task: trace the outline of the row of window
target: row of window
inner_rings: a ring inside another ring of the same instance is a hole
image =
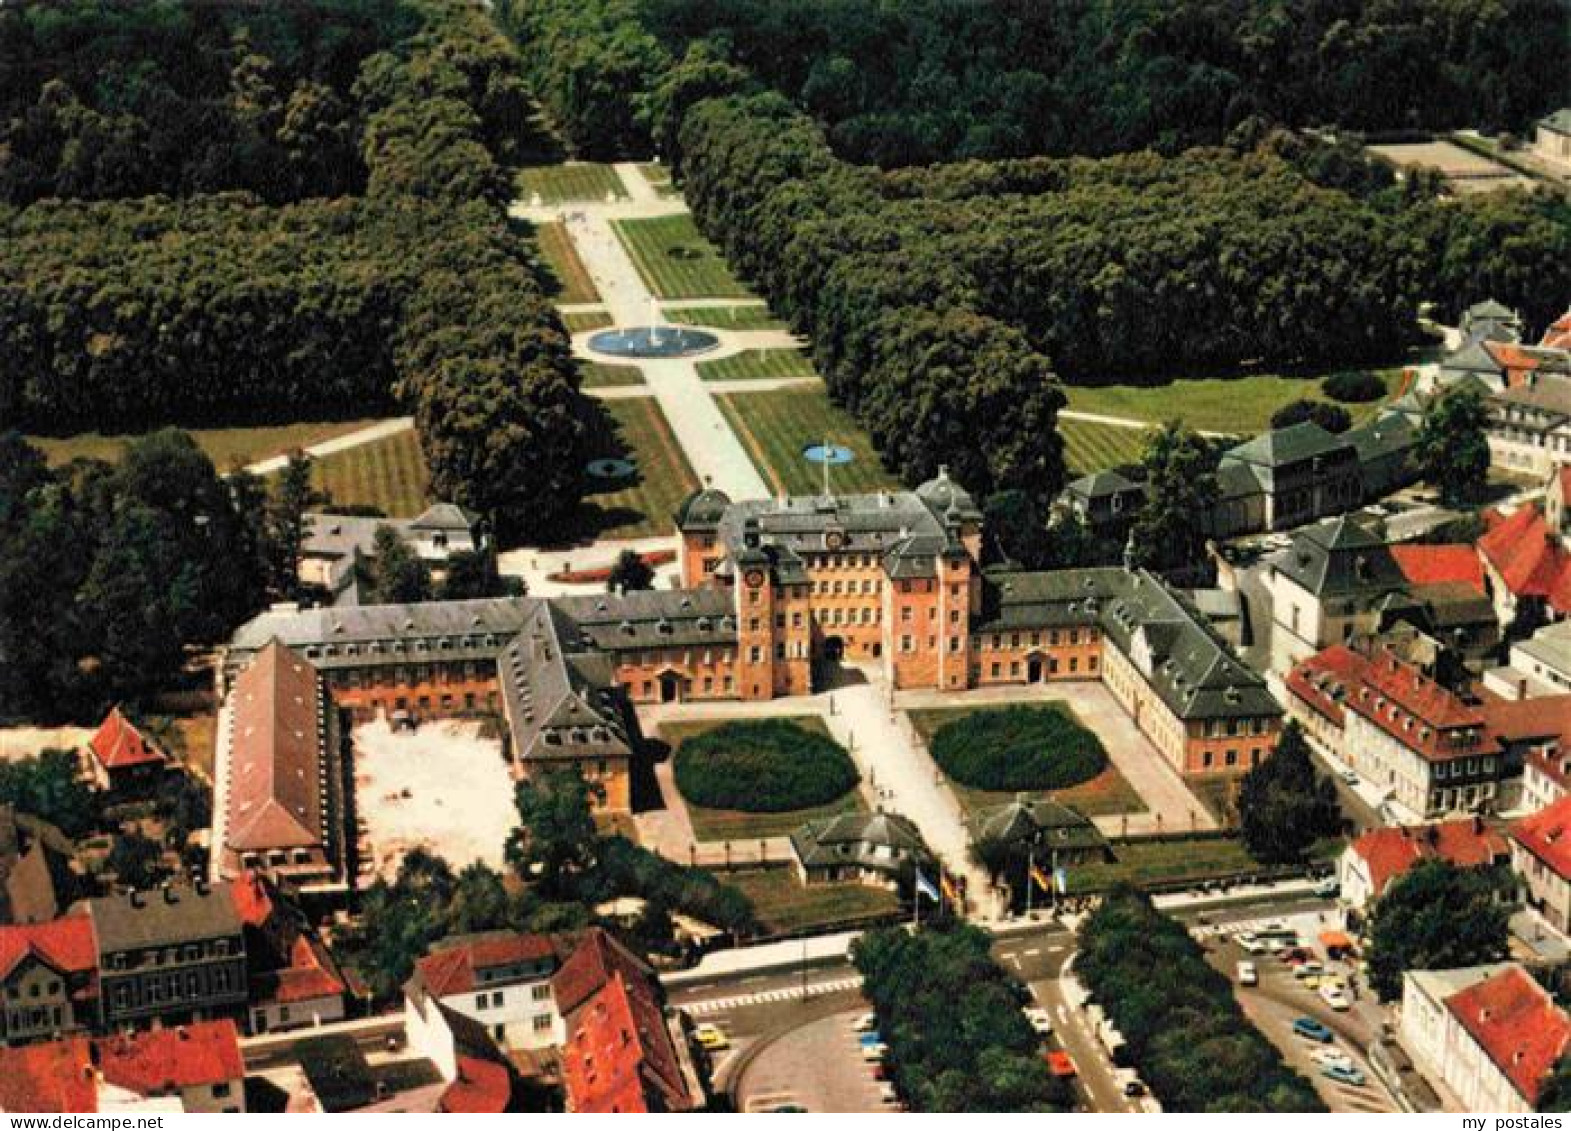
[[[230,940],[225,937],[213,940],[135,952],[129,951],[114,952],[109,955],[107,964],[110,969],[120,971],[149,966],[156,967],[217,957],[227,957],[231,952]]]
[[[1223,755],[1222,766],[1233,767],[1240,765],[1240,751],[1233,749],[1226,749]],[[1214,750],[1207,749],[1202,752],[1201,764],[1203,768],[1208,769],[1215,768],[1217,764]],[[1249,767],[1258,766],[1263,755],[1262,750],[1258,746],[1249,750]]]
[[[1063,631],[1053,629],[1046,632],[1034,631],[1028,633],[1014,632],[1007,635],[1008,647],[1017,650],[1023,646],[1042,647],[1045,639],[1047,646],[1055,647],[1065,643],[1072,646],[1081,644],[1082,632],[1087,643],[1096,643],[1100,638],[1100,631],[1095,627],[1090,626],[1083,628],[1072,628]],[[1004,646],[1005,634],[993,632],[988,639],[989,648],[1000,651]]]
[[[306,646],[305,653],[308,658],[332,658],[340,654],[350,658],[362,655],[377,656],[387,654],[398,655],[410,652],[422,653],[432,651],[472,650],[478,648],[494,649],[500,645],[500,639],[492,633],[479,637],[461,637],[455,642],[452,638],[444,637],[432,641],[424,638],[394,638],[383,641],[370,641],[363,646],[353,643],[344,644],[342,648],[332,643]]]
[[[204,989],[199,971],[188,971],[182,976],[176,973],[148,976],[138,979],[135,985],[123,981],[115,986],[112,1000],[116,1011],[124,1011],[135,1007],[198,999],[214,995],[224,995],[237,987],[227,967],[219,966],[211,970],[210,984]],[[140,995],[132,992],[137,986],[141,989]]]

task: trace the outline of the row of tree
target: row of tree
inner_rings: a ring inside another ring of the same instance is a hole
[[[1208,964],[1200,947],[1181,924],[1159,912],[1145,894],[1125,886],[1111,890],[1079,928],[1076,970],[1125,1039],[1133,1063],[1166,1110],[1189,1112],[1314,1112],[1326,1110],[1309,1082],[1285,1064],[1280,1053],[1242,1014],[1228,979]]]
[[[853,945],[853,959],[864,980],[862,989],[875,1008],[879,1032],[887,1045],[895,1083],[913,1111],[925,1112],[1040,1112],[1065,1110],[1067,1097],[1063,1084],[1050,1075],[1039,1051],[1040,1041],[1022,1014],[1023,993],[990,955],[991,937],[969,924],[950,924],[913,933],[897,926],[864,933]]]

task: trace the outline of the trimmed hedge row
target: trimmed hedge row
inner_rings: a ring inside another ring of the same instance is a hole
[[[1064,789],[1089,780],[1107,769],[1107,754],[1098,737],[1058,706],[1012,706],[976,712],[942,726],[932,738],[931,753],[944,772],[961,784],[973,788],[999,791]]]
[[[749,812],[784,812],[828,804],[857,786],[860,774],[842,746],[827,736],[807,729],[786,719],[729,722],[683,742],[675,756],[675,779],[686,800],[706,807]]]

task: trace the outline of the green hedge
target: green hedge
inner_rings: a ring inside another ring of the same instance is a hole
[[[675,779],[686,800],[709,808],[774,813],[832,803],[857,785],[859,773],[844,749],[830,737],[785,720],[752,720],[724,724],[684,742],[675,755]]]
[[[1065,789],[1099,775],[1107,766],[1107,755],[1099,739],[1059,706],[1016,706],[978,712],[941,726],[931,742],[931,752],[938,765],[958,783],[972,788],[1003,791]]]
[[[1385,380],[1377,373],[1358,370],[1349,370],[1335,373],[1325,378],[1321,385],[1324,394],[1334,400],[1346,403],[1365,403],[1378,400],[1387,393]]]

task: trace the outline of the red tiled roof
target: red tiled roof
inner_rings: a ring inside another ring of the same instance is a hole
[[[0,926],[0,977],[8,976],[27,955],[34,955],[55,968],[68,973],[80,973],[95,970],[97,962],[96,944],[91,918],[85,914],[78,914],[36,924],[15,924]]]
[[[1565,797],[1545,808],[1514,823],[1510,831],[1513,839],[1555,872],[1560,878],[1571,880],[1571,824],[1571,797]]]
[[[39,1044],[14,1048],[0,1048],[0,1108],[7,1112],[42,1113],[93,1113],[97,1111],[97,1084],[92,1065],[91,1046],[86,1037],[77,1036]]]
[[[119,708],[114,707],[88,744],[96,760],[106,769],[122,769],[153,763],[162,764],[166,759],[162,752],[147,742],[140,732],[124,717]]]
[[[450,1113],[499,1114],[505,1112],[511,1099],[512,1087],[511,1075],[505,1065],[472,1056],[458,1056],[456,1060],[458,1074],[443,1094],[439,1102],[440,1111]]]
[[[1344,705],[1421,757],[1433,761],[1479,755],[1486,737],[1483,713],[1443,685],[1424,675],[1418,668],[1381,648],[1369,658],[1358,686],[1348,694]]]
[[[417,969],[428,993],[438,998],[471,991],[477,983],[476,972],[486,969],[553,958],[556,952],[555,943],[545,935],[522,933],[487,935],[459,945],[438,949],[416,961]]]
[[[275,640],[262,650],[236,681],[230,699],[232,705],[229,797],[226,833],[227,847],[236,852],[261,851],[278,848],[311,848],[321,845],[323,825],[318,724],[318,683],[316,669]]]
[[[1351,843],[1352,850],[1365,860],[1369,870],[1373,895],[1380,896],[1391,882],[1425,859],[1443,859],[1460,868],[1481,868],[1510,855],[1504,838],[1492,829],[1472,818],[1411,827],[1382,827],[1366,832]]]
[[[1444,1004],[1528,1103],[1536,1105],[1542,1085],[1571,1039],[1571,1020],[1521,967],[1512,966],[1449,997]]]
[[[1519,597],[1543,597],[1560,612],[1571,611],[1571,558],[1550,529],[1537,506],[1530,504],[1520,507],[1515,513],[1497,520],[1478,541],[1478,549],[1511,593]]]
[[[1398,567],[1408,582],[1416,586],[1456,583],[1464,584],[1481,594],[1485,592],[1483,568],[1475,548],[1467,544],[1427,545],[1415,544],[1399,544],[1390,546],[1390,552]]]
[[[689,1095],[678,1055],[667,1030],[659,985],[648,968],[600,929],[589,932],[552,981],[558,1006],[568,1021],[568,1033],[561,1057],[569,1110],[576,1112],[690,1111],[696,1099]]]
[[[272,918],[275,908],[271,894],[261,874],[253,870],[246,870],[230,881],[230,889],[236,912],[243,925],[256,929],[262,929]]]
[[[1358,685],[1368,661],[1364,656],[1342,645],[1334,645],[1292,667],[1286,679],[1286,685],[1290,691],[1340,727],[1344,721],[1343,699]]]
[[[1537,750],[1545,747],[1571,749],[1571,694],[1549,695],[1516,700],[1491,695],[1485,697],[1482,709],[1489,732],[1502,743],[1532,743]]]
[[[94,1043],[99,1066],[106,1082],[144,1096],[172,1093],[176,1090],[242,1080],[246,1073],[233,1020],[225,1019],[104,1038]]]
[[[346,984],[321,942],[303,934],[295,938],[290,957],[290,965],[274,973],[275,985],[272,998],[283,1005],[328,997],[341,997],[346,991]]]
[[[1549,325],[1539,344],[1544,347],[1571,350],[1571,310],[1569,310]]]

